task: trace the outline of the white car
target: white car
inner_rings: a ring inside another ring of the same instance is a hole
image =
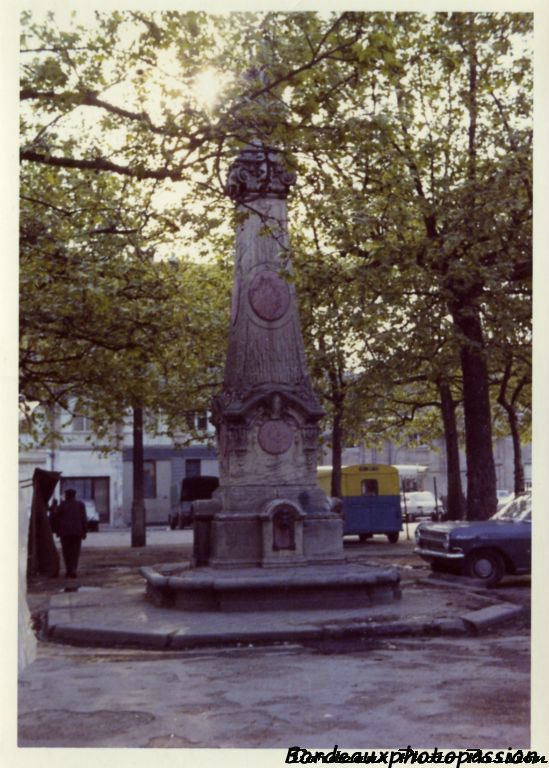
[[[497,502],[497,512],[510,501],[514,498],[514,493],[512,493],[507,490],[501,489],[496,490]]]
[[[414,521],[420,518],[431,518],[437,507],[434,495],[428,491],[410,491],[402,495],[401,504],[403,515],[407,513],[409,521]],[[438,509],[438,513],[442,512],[442,506],[439,502]]]

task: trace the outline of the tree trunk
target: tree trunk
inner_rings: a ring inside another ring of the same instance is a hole
[[[133,412],[133,495],[131,511],[131,547],[142,547],[146,545],[146,515],[144,501],[144,462],[143,435],[143,409],[134,407]]]
[[[514,491],[516,495],[524,493],[525,489],[525,484],[524,467],[522,458],[519,426],[517,416],[513,408],[508,414],[513,445],[514,457]]]
[[[462,343],[460,352],[463,381],[466,453],[467,459],[467,519],[486,519],[495,513],[497,507],[495,466],[493,457],[492,442],[491,415],[487,366],[484,357],[482,328],[478,309],[472,303],[463,299],[451,308],[454,322],[465,338]]]
[[[482,294],[482,285],[473,283],[467,288],[462,285],[452,286],[455,298],[451,307],[454,322],[465,338],[461,342],[460,352],[463,381],[466,449],[467,459],[467,519],[486,519],[495,513],[497,506],[495,469],[492,446],[491,414],[487,365],[484,356],[484,344],[480,311],[474,300]],[[467,100],[468,122],[467,174],[468,184],[465,207],[467,242],[466,248],[472,248],[476,242],[475,220],[477,208],[477,135],[478,89],[476,18],[473,13],[455,15],[460,29],[461,42],[469,63],[469,76]],[[460,276],[460,281],[465,283],[471,278]]]
[[[447,464],[447,493],[446,516],[452,520],[459,520],[464,518],[465,508],[465,499],[462,491],[459,450],[459,441],[455,413],[455,405],[448,382],[442,380],[437,383],[441,400],[441,407],[444,430]]]
[[[512,439],[514,459],[514,493],[517,495],[524,493],[525,489],[525,484],[524,467],[522,459],[520,435],[519,423],[515,409],[511,404],[500,398],[498,401],[506,411],[508,419]]]
[[[332,497],[341,497],[342,465],[342,452],[343,446],[342,423],[342,406],[339,404],[335,404],[334,415],[332,429],[332,465],[331,488],[331,493]]]

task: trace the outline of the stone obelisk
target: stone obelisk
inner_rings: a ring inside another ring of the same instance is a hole
[[[214,399],[213,420],[218,433],[220,485],[212,510],[208,564],[214,566],[282,566],[342,560],[342,520],[316,482],[319,423],[324,414],[314,393],[307,369],[294,286],[288,279],[291,269],[286,199],[296,177],[285,168],[277,150],[254,141],[243,149],[230,168],[225,192],[237,203],[238,217],[231,324],[222,392]]]

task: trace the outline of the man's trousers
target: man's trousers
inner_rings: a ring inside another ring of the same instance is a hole
[[[61,536],[61,544],[66,571],[66,575],[71,576],[76,576],[77,569],[81,546],[81,537],[77,535]]]

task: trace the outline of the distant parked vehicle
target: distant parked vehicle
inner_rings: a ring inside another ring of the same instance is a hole
[[[416,543],[416,553],[431,564],[432,569],[436,571],[454,571],[483,581],[489,585],[495,584],[506,574],[516,574],[531,573],[531,494],[527,493],[516,497],[488,520],[480,521],[457,521],[442,523],[420,523],[415,531]]]
[[[411,491],[403,494],[402,505],[403,513],[407,513],[409,521],[413,522],[421,518],[426,518],[433,519],[433,516],[442,511],[442,506],[439,501],[438,510],[434,495],[429,491]]]
[[[361,542],[377,534],[385,535],[390,543],[397,543],[402,526],[402,522],[399,489],[399,472],[394,466],[378,464],[379,465],[357,465],[342,467],[342,497],[343,535],[358,534]],[[332,467],[319,467],[317,471],[317,479],[321,488],[330,495]]]
[[[498,511],[510,501],[514,498],[514,494],[504,489],[496,489],[497,503],[497,509]]]
[[[215,476],[204,475],[193,477],[187,477],[182,480],[179,506],[171,508],[169,515],[169,525],[172,530],[178,528],[182,529],[193,523],[193,512],[192,505],[195,500],[204,499],[210,499],[213,493],[219,485],[219,478]]]
[[[90,499],[84,499],[83,502],[86,508],[87,527],[88,531],[93,532],[97,532],[99,529],[99,524],[100,520],[99,515],[96,508],[95,501]]]

